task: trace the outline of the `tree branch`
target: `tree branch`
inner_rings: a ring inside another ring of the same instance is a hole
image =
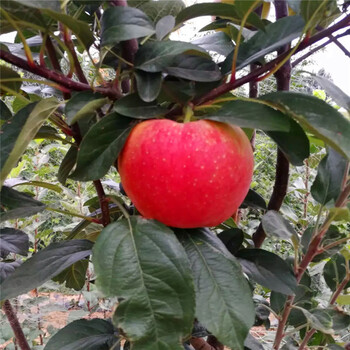
[[[99,200],[102,216],[102,224],[105,228],[110,222],[109,205],[109,204],[104,191],[102,184],[100,180],[94,180],[93,183],[95,187]]]
[[[336,44],[341,51],[343,51],[343,52],[346,56],[350,57],[350,53],[344,46],[341,42],[339,42],[338,38],[332,35],[329,35],[329,39],[335,44]]]
[[[5,300],[2,306],[2,308],[8,319],[11,327],[14,333],[17,343],[21,349],[22,350],[31,350],[24,334],[22,329],[15,312],[9,300]]]

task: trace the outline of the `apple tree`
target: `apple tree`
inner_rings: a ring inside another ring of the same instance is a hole
[[[1,34],[16,32],[14,43],[0,42],[1,108],[1,303],[21,350],[31,349],[11,304],[11,299],[38,287],[51,278],[63,282],[78,271],[82,288],[86,278],[95,284],[104,296],[119,298],[112,319],[81,319],[68,324],[46,342],[45,350],[111,349],[158,350],[197,349],[263,349],[263,345],[250,331],[253,326],[264,326],[269,330],[271,315],[276,319],[272,348],[297,349],[313,346],[335,349],[349,348],[346,332],[350,322],[348,289],[350,285],[349,219],[350,97],[324,77],[310,76],[326,91],[329,101],[290,90],[291,78],[301,63],[315,52],[334,42],[341,54],[350,55],[339,39],[350,34],[349,2],[339,4],[334,0],[243,0],[198,3],[187,7],[180,1],[72,0],[1,0]],[[48,200],[43,200],[11,185],[11,174],[36,138],[68,146],[51,183],[41,178],[25,185],[55,189],[91,182],[96,192],[89,200],[90,210],[65,238],[29,253],[28,230],[17,223],[23,219],[54,210],[71,215]],[[323,155],[315,165],[317,174],[302,192],[305,209],[311,201],[318,213],[308,220],[304,217],[293,221],[279,210],[287,198],[290,170],[308,163],[316,149]],[[259,195],[259,186],[249,189],[252,180],[254,139],[264,134],[277,146],[273,190],[269,199]],[[200,35],[187,42],[175,39],[188,21],[210,15],[211,22],[199,30]],[[313,278],[317,270],[331,296],[321,303]],[[111,172],[122,179],[118,189],[108,192],[102,180]],[[259,83],[272,76],[276,81],[276,92],[259,93]],[[271,252],[266,239],[288,245],[287,255]],[[251,212],[259,221],[253,232],[242,224],[242,216],[249,218]],[[94,236],[85,234],[88,225],[95,225]],[[95,274],[84,277],[89,261]],[[240,87],[248,87],[246,97],[236,93]]]

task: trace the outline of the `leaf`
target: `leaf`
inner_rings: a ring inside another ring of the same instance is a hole
[[[83,91],[75,93],[72,97],[67,103],[65,107],[65,112],[68,124],[71,125],[78,121],[80,119],[96,115],[96,110],[106,104],[108,100],[107,98],[102,96],[101,94],[90,91]]]
[[[323,275],[327,285],[332,291],[335,291],[344,279],[346,275],[346,269],[345,267],[346,261],[343,255],[339,253],[336,253],[336,254],[332,256],[330,260],[325,264],[323,272]],[[348,282],[344,289],[350,287],[350,282]]]
[[[177,55],[185,53],[187,51],[202,53],[204,50],[197,46],[190,43],[183,42],[179,41],[158,41],[156,42],[149,42],[143,45],[137,52],[135,56],[135,68],[137,68],[149,72],[160,72],[166,67],[170,65],[176,57]]]
[[[256,350],[264,350],[264,348],[262,344],[253,336],[249,333],[247,337],[244,342],[244,347],[245,349]]]
[[[104,11],[101,21],[101,27],[102,31],[101,36],[101,45],[104,46],[109,45],[113,46],[118,42],[151,35],[155,33],[155,29],[151,21],[145,13],[136,8],[119,6],[109,8]]]
[[[294,294],[297,287],[297,281],[291,267],[282,259],[277,255],[262,249],[242,249],[237,252],[236,256],[239,260],[244,272],[245,273],[259,284],[269,289],[283,294],[290,295]]]
[[[314,199],[321,204],[324,205],[332,200],[336,201],[341,191],[341,186],[347,164],[347,160],[331,148],[328,148],[327,155],[323,158],[319,164],[318,168],[317,175],[311,187],[311,193]]]
[[[149,102],[145,102],[139,98],[137,94],[131,94],[126,96],[115,102],[114,106],[114,110],[122,115],[139,119],[152,119],[164,115],[168,110],[157,104],[157,101]]]
[[[267,208],[265,200],[262,196],[255,191],[251,189],[250,188],[241,206],[247,206],[252,208],[266,210]]]
[[[239,48],[236,67],[237,70],[243,68],[249,64],[258,61],[266,55],[289,43],[294,39],[301,35],[305,24],[301,16],[289,16],[280,19],[268,25],[263,29],[259,30],[253,37],[241,44]],[[231,72],[231,69],[233,57],[233,51],[225,60],[222,67],[222,72],[225,73]]]
[[[290,130],[287,132],[280,132],[270,131],[266,134],[275,142],[285,155],[289,162],[295,166],[301,166],[304,164],[304,160],[309,157],[310,153],[310,143],[308,138],[301,126],[296,122],[290,118]]]
[[[212,60],[205,57],[192,55],[179,55],[163,70],[170,75],[190,80],[202,82],[206,82],[217,81],[221,79],[221,73],[218,66]]]
[[[156,27],[156,36],[158,40],[161,40],[167,35],[171,32],[175,25],[175,17],[171,15],[168,15],[163,17],[157,22]]]
[[[0,260],[0,284],[7,278],[12,274],[13,274],[16,268],[21,265],[20,261],[16,260],[15,261],[11,260],[12,261],[6,261],[2,260],[1,262]]]
[[[285,110],[285,112],[298,122],[304,129],[308,130],[328,144],[340,153],[350,159],[350,122],[345,117],[332,107],[325,102],[315,97],[298,93],[290,92],[275,92],[259,97],[262,99],[276,103]]]
[[[58,131],[54,128],[50,126],[46,125],[42,126],[41,126],[39,130],[36,134],[34,138],[35,139],[43,139],[58,140],[64,143],[67,143],[67,141],[59,135]]]
[[[1,152],[0,162],[1,166],[1,171],[0,176],[2,185],[12,168],[14,168],[19,159],[26,149],[30,141],[33,139],[43,123],[57,108],[60,105],[56,98],[48,98],[37,103],[33,103],[28,105],[22,109],[8,121],[2,127],[0,136]]]
[[[84,22],[61,12],[56,12],[48,9],[41,11],[50,17],[62,23],[70,29],[77,37],[82,42],[87,50],[92,45],[95,40],[92,32],[88,23]]]
[[[311,328],[313,328],[327,334],[333,334],[334,332],[332,328],[333,326],[332,317],[328,314],[326,310],[320,309],[315,309],[310,311],[303,309],[302,310],[302,311],[307,319],[310,323]]]
[[[162,224],[152,220],[147,220],[138,216],[131,216],[129,224],[127,219],[120,220],[109,225],[102,231],[95,244],[93,251],[93,261],[97,278],[96,283],[99,289],[107,296],[115,296],[121,298],[114,317],[115,322],[118,328],[122,329],[134,350],[151,350],[165,347],[169,349],[182,349],[180,341],[190,335],[194,318],[194,294],[192,278],[186,255],[182,247],[171,230]]]
[[[203,119],[207,119],[234,124],[241,127],[254,128],[271,131],[289,131],[290,127],[290,120],[285,114],[266,105],[256,102],[253,100],[248,101],[234,100],[222,104],[221,108],[211,113],[207,116],[203,117]]]
[[[4,81],[2,80],[11,79],[21,79],[20,75],[15,71],[8,67],[4,65],[0,65],[0,78],[1,86],[4,88],[0,88],[0,94],[6,94],[11,92],[6,90],[8,89],[13,90],[13,91],[18,92],[22,84],[22,81]],[[1,119],[3,119],[2,116]]]
[[[24,0],[16,0],[16,2],[20,3],[27,6],[42,9],[50,9],[54,11],[60,11],[60,1],[58,0],[43,1],[41,0],[30,0],[32,1]]]
[[[44,349],[45,350],[109,350],[110,348],[118,339],[115,329],[111,322],[107,321],[107,320],[95,318],[90,320],[82,319],[77,320],[70,323],[60,330],[50,338]]]
[[[222,231],[217,236],[223,243],[227,249],[231,254],[235,255],[241,247],[244,240],[244,235],[243,231],[237,228],[233,228]]]
[[[158,96],[160,92],[161,88],[162,78],[162,74],[159,72],[154,73],[146,72],[139,70],[135,70],[135,74],[137,85],[137,90],[140,97],[144,102],[151,102],[155,100]]]
[[[233,43],[231,39],[226,33],[222,32],[217,32],[210,34],[191,41],[191,43],[192,43],[199,46],[208,51],[213,51],[218,53],[224,56],[226,56],[231,52],[233,51],[234,47]]]
[[[273,210],[269,210],[262,218],[262,225],[265,232],[268,236],[272,236],[276,237],[280,239],[290,239],[294,238],[298,239],[298,236],[294,229],[288,221],[282,217],[282,215],[277,212]]]
[[[28,235],[24,232],[20,230],[12,228],[5,227],[0,229],[0,238],[1,253],[2,255],[5,251],[7,256],[8,253],[13,253],[22,255],[26,256],[28,254],[29,246],[29,239]]]
[[[325,310],[331,317],[333,323],[332,328],[337,332],[341,332],[350,326],[350,314],[345,312],[343,309],[339,308],[329,308]]]
[[[111,113],[102,119],[92,127],[84,137],[80,145],[77,158],[77,165],[75,170],[69,177],[76,180],[85,181],[95,180],[102,177],[106,174],[110,167],[117,158],[131,129],[131,122],[129,118],[122,117],[116,113]]]
[[[88,260],[84,259],[76,262],[67,268],[59,274],[52,279],[61,284],[65,283],[65,288],[71,288],[77,291],[79,291],[84,287],[86,278],[86,273],[88,266]]]
[[[255,312],[249,287],[242,273],[240,265],[237,261],[227,250],[221,241],[207,229],[193,229],[191,230],[176,230],[189,258],[192,271],[195,283],[196,295],[196,315],[198,319],[211,333],[217,337],[219,341],[234,349],[243,349],[243,344],[248,334],[249,329],[254,324]]]
[[[217,16],[222,18],[226,18],[231,19],[233,23],[240,24],[242,19],[244,15],[233,5],[225,3],[200,3],[202,4],[197,4],[187,7],[178,14],[176,18],[176,24],[178,25],[190,19],[203,16]],[[250,25],[263,30],[265,26],[262,20],[255,13],[251,13],[247,18],[246,25]]]
[[[1,285],[2,294],[1,295],[2,300],[12,298],[27,292],[32,289],[38,287],[51,278],[55,276],[69,266],[91,254],[91,250],[93,243],[87,240],[72,240],[55,243],[51,243],[47,248],[39,251],[30,258],[28,259],[9,276]]]
[[[330,80],[326,78],[325,77],[312,75],[313,78],[326,92],[340,107],[342,107],[347,110],[350,111],[350,96],[349,96],[345,93],[337,86]]]
[[[350,209],[347,207],[334,207],[329,209],[329,213],[332,218],[333,221],[343,221],[350,222]]]
[[[45,188],[49,189],[58,193],[60,193],[62,192],[62,188],[60,186],[53,184],[41,181],[23,181],[12,186],[12,187],[21,186],[32,186]]]
[[[15,190],[7,186],[3,186],[0,193],[2,209],[6,211],[0,211],[0,222],[13,219],[31,216],[40,212],[44,210],[46,206],[42,203],[34,199],[30,196],[24,193]]]
[[[12,118],[12,114],[10,110],[7,106],[4,101],[0,100],[0,121],[4,121],[8,120]],[[0,125],[1,127],[1,123]]]
[[[59,182],[63,185],[65,185],[67,179],[71,171],[76,163],[77,156],[78,154],[78,150],[76,146],[72,145],[69,149],[61,163],[61,164],[58,171],[57,178]]]
[[[350,294],[346,294],[348,295],[341,295],[337,298],[336,302],[340,305],[350,305]]]

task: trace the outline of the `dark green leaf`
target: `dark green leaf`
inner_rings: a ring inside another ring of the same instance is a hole
[[[350,314],[339,308],[329,308],[325,310],[331,317],[333,322],[333,324],[332,328],[337,332],[341,332],[348,328],[350,324]]]
[[[1,285],[2,294],[1,295],[2,300],[12,298],[27,292],[32,289],[38,287],[42,284],[62,271],[69,266],[91,254],[91,250],[93,243],[87,240],[71,240],[56,243],[52,243],[46,248],[39,251],[27,260],[10,275]]]
[[[53,184],[41,181],[23,181],[25,182],[21,182],[14,185],[11,187],[22,186],[32,186],[45,188],[49,189],[58,193],[60,193],[62,192],[62,188],[60,186]]]
[[[111,7],[104,11],[101,21],[102,34],[101,35],[101,45],[104,46],[109,45],[113,46],[118,42],[147,36],[156,33],[153,24],[145,13],[138,9],[130,7],[124,7],[118,6],[116,7]]]
[[[226,56],[231,52],[233,51],[234,47],[233,43],[231,39],[226,33],[222,32],[217,32],[212,34],[206,35],[198,39],[191,41],[191,43],[192,43],[199,46],[208,51],[213,51],[218,53],[224,56]]]
[[[163,70],[170,75],[190,80],[202,82],[208,82],[220,80],[222,76],[218,66],[210,59],[200,56],[190,55],[185,55],[185,54],[176,56],[172,62]]]
[[[13,219],[31,216],[44,210],[46,205],[34,199],[30,196],[24,193],[15,190],[6,186],[2,186],[0,196],[1,200],[1,204],[3,211],[0,212],[0,222]]]
[[[2,184],[10,172],[15,166],[21,156],[26,149],[30,141],[33,139],[43,123],[57,108],[59,104],[56,98],[52,97],[41,101],[37,103],[33,103],[28,105],[22,109],[2,126],[2,129],[0,134],[1,154],[0,158],[1,172],[0,176]]]
[[[346,94],[337,86],[330,80],[324,77],[320,76],[313,76],[313,78],[326,92],[340,107],[342,107],[347,110],[350,111],[350,97]]]
[[[190,230],[177,230],[180,240],[184,247],[189,258],[195,282],[196,294],[196,316],[202,324],[224,344],[234,349],[243,349],[243,344],[250,328],[254,324],[255,313],[250,290],[238,262],[227,250],[221,241],[212,233],[206,229],[194,229]]]
[[[8,261],[2,260],[4,261],[0,261],[0,284],[7,278],[12,274],[13,274],[16,268],[21,265],[20,261],[16,260],[17,261],[10,260],[12,261]]]
[[[311,187],[311,193],[314,199],[321,204],[324,205],[332,200],[336,201],[340,193],[341,189],[342,179],[343,179],[347,163],[346,159],[337,152],[330,148],[329,147],[328,154],[320,161],[318,168],[317,175]]]
[[[155,221],[133,216],[129,223],[126,219],[115,222],[109,225],[103,230],[98,238],[93,250],[93,261],[97,278],[96,282],[101,291],[107,296],[117,296],[121,299],[116,311],[114,319],[118,327],[122,329],[134,350],[151,350],[165,346],[170,349],[181,349],[181,339],[188,337],[191,333],[194,316],[194,308],[195,304],[193,282],[186,255],[182,247],[171,230],[162,224]]]
[[[267,209],[266,203],[263,197],[255,191],[251,189],[249,189],[248,193],[245,198],[242,204],[243,206],[247,206],[253,208],[265,210]]]
[[[60,1],[58,0],[42,1],[44,0],[30,0],[32,1],[24,0],[16,0],[16,2],[21,3],[24,5],[36,8],[43,9],[50,9],[54,11],[60,11]]]
[[[85,181],[95,180],[104,176],[118,156],[131,129],[131,120],[114,113],[112,113],[106,116],[92,127],[84,137],[80,145],[77,158],[77,165],[75,170],[69,177],[76,180]]]
[[[174,16],[170,15],[166,15],[168,16],[165,16],[158,21],[156,25],[156,36],[158,40],[162,40],[167,34],[169,34],[174,27],[175,25],[175,20]]]
[[[53,278],[53,280],[62,284],[65,282],[65,286],[68,288],[71,288],[79,292],[84,286],[86,278],[86,273],[88,266],[88,260],[84,259],[76,262],[67,268],[59,274]]]
[[[172,64],[177,55],[184,53],[187,51],[202,53],[205,51],[197,46],[190,43],[183,42],[179,41],[158,41],[156,42],[149,42],[142,46],[137,52],[135,58],[135,68],[137,68],[149,72],[160,72],[166,67]]]
[[[264,350],[264,348],[262,344],[253,336],[249,333],[247,337],[244,342],[244,349],[255,350]]]
[[[258,61],[267,54],[275,51],[282,46],[289,43],[294,39],[301,35],[304,25],[304,20],[299,16],[289,16],[280,19],[277,21],[266,26],[264,30],[259,30],[252,38],[242,43],[239,49],[237,60],[236,69],[240,69],[251,63]],[[233,56],[233,52],[227,56],[222,68],[222,73],[227,73],[231,71]]]
[[[115,102],[114,106],[114,110],[122,115],[139,119],[150,119],[158,117],[163,115],[168,111],[163,107],[159,106],[156,101],[152,102],[145,102],[139,98],[138,94],[131,94],[126,96]]]
[[[261,99],[277,103],[288,114],[300,124],[303,128],[308,130],[328,144],[340,153],[350,159],[350,121],[346,119],[343,115],[323,101],[315,97],[298,93],[290,92],[276,92],[262,96]]]
[[[12,228],[6,228],[8,227],[0,229],[0,239],[1,255],[4,251],[8,254],[9,253],[13,253],[22,255],[26,256],[28,254],[29,244],[29,238],[27,234],[20,230]]]
[[[187,20],[198,17],[205,16],[218,16],[222,18],[226,18],[237,24],[240,24],[244,14],[240,11],[233,5],[224,3],[202,3],[190,6],[181,11],[176,18],[176,24],[178,25]],[[265,26],[262,20],[255,13],[251,13],[247,18],[246,25],[251,25],[255,27],[263,30]]]
[[[278,292],[288,295],[294,294],[297,286],[297,282],[292,269],[286,262],[277,255],[262,249],[242,249],[237,252],[236,256],[239,260],[244,272],[259,284],[272,290]]]
[[[283,216],[274,210],[270,210],[263,216],[262,221],[262,225],[265,232],[268,236],[272,236],[281,239],[290,239],[294,238],[298,239],[298,236],[294,229],[288,221],[282,217]]]
[[[58,331],[54,336],[50,338],[44,349],[45,350],[109,350],[114,342],[118,341],[118,337],[115,333],[116,331],[112,323],[106,320],[96,318],[91,320],[82,319],[71,322],[63,328]]]
[[[271,131],[289,131],[290,127],[290,120],[285,114],[264,104],[258,103],[253,100],[249,101],[235,100],[224,103],[221,108],[209,114],[205,119],[215,120],[230,123],[242,127],[254,128]]]
[[[65,185],[67,179],[71,171],[76,163],[78,152],[78,148],[74,145],[72,145],[66,154],[60,165],[57,176],[59,182],[63,185]]]
[[[21,86],[22,82],[20,81],[5,81],[8,79],[20,79],[20,75],[16,72],[10,68],[4,65],[0,65],[0,81],[1,85],[0,92],[2,94],[12,93],[8,90],[13,90],[14,92],[18,92]]]
[[[50,126],[44,125],[39,129],[34,138],[35,139],[43,139],[58,140],[62,142],[68,142],[63,138],[61,137],[56,129]]]
[[[291,163],[296,166],[302,166],[305,159],[309,157],[310,153],[310,143],[308,138],[301,126],[294,120],[290,119],[290,130],[287,132],[278,132],[270,131],[266,134],[271,137],[275,141],[278,146],[283,152],[289,161]]]
[[[155,100],[158,96],[160,92],[161,88],[162,78],[162,74],[159,72],[154,73],[146,72],[140,70],[136,70],[135,73],[136,80],[138,93],[141,99],[145,102],[150,102]]]
[[[101,94],[90,91],[83,91],[75,93],[72,97],[67,103],[65,107],[65,112],[68,124],[71,125],[78,121],[79,119],[88,117],[96,115],[96,109],[101,107],[107,103],[108,99],[102,96]]]
[[[231,254],[235,255],[237,252],[241,247],[244,239],[244,235],[243,231],[237,228],[233,228],[222,231],[218,234],[218,238],[220,239]]]
[[[333,255],[331,259],[326,263],[324,267],[323,274],[325,280],[329,288],[334,292],[344,279],[346,275],[346,269],[345,267],[346,261],[343,255],[339,253],[338,253],[334,255]],[[350,283],[349,281],[345,287],[346,288],[350,287]]]
[[[332,328],[333,326],[332,318],[329,313],[328,314],[326,310],[320,309],[316,309],[308,311],[309,310],[302,309],[302,311],[307,319],[310,323],[311,328],[313,328],[327,334],[333,334],[334,332]]]
[[[0,121],[4,121],[8,120],[12,118],[12,114],[10,110],[7,106],[4,101],[0,100]]]

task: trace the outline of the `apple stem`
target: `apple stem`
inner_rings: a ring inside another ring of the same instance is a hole
[[[184,107],[184,123],[190,122],[192,117],[194,113],[193,112],[193,105],[191,104],[189,104]]]

